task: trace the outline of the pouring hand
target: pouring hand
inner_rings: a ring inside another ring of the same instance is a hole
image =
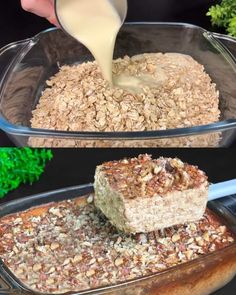
[[[21,4],[23,9],[29,12],[33,13],[37,15],[45,18],[50,22],[55,25],[59,27],[55,14],[54,5],[54,0],[39,0],[41,1],[35,0],[21,0]]]

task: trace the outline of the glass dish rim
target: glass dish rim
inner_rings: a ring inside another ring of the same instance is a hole
[[[8,207],[14,206],[13,207],[17,206],[17,204],[27,202],[23,206],[33,204],[33,201],[40,200],[40,204],[35,206],[29,206],[29,209],[34,207],[46,205],[55,202],[59,202],[63,200],[73,199],[77,197],[82,197],[94,192],[93,191],[93,183],[89,183],[87,184],[67,187],[48,191],[28,196],[15,200],[5,202],[0,205],[1,211],[0,209],[1,216],[3,210]],[[233,243],[223,248],[207,254],[203,255],[203,256],[187,262],[171,267],[163,271],[131,280],[112,285],[80,291],[75,291],[64,293],[55,293],[55,295],[77,295],[98,294],[95,292],[102,292],[111,291],[117,288],[121,288],[124,286],[130,285],[156,277],[164,276],[168,273],[171,273],[177,269],[183,269],[192,265],[196,264],[200,264],[205,261],[207,257],[215,257],[221,252],[227,249],[228,250],[236,248],[236,239]],[[16,277],[2,260],[0,257],[0,278],[3,274],[3,279],[7,279],[15,288],[19,288],[24,291],[29,292],[25,294],[38,295],[51,295],[51,293],[44,293],[35,291],[26,286],[21,280]],[[216,213],[219,218],[224,220],[226,224],[229,223],[226,215],[228,215],[228,219],[233,220],[234,225],[233,229],[229,227],[235,238],[236,236],[236,217],[225,207],[217,201],[212,201],[208,203],[208,207]],[[44,200],[47,200],[49,196],[52,196],[66,192],[68,193],[72,192],[76,192],[76,196],[63,198],[59,200],[44,202]],[[7,213],[0,217],[1,218],[13,213]],[[15,212],[20,212],[28,209],[20,209]],[[78,191],[87,189],[85,193]]]
[[[69,131],[45,129],[33,128],[20,125],[11,124],[0,112],[0,129],[11,135],[41,137],[70,138],[74,138],[84,140],[112,140],[116,139],[125,140],[137,140],[156,139],[187,136],[205,134],[230,130],[236,128],[236,119],[230,119],[204,125],[195,126],[162,130],[142,131],[105,132],[77,131]],[[14,42],[7,45],[0,49],[0,55],[9,50],[19,45],[23,46],[7,67],[0,82],[0,100],[4,90],[4,86],[8,76],[12,71],[13,67],[29,52],[31,47],[38,42],[43,35],[53,31],[58,31],[58,28],[49,28],[30,38]],[[229,63],[236,69],[236,60],[227,47],[226,47],[219,41],[215,38],[220,36],[229,41],[236,42],[235,38],[225,35],[211,32],[199,26],[191,24],[179,22],[125,22],[125,26],[140,25],[146,25],[165,26],[176,27],[174,26],[198,29],[209,36],[219,49],[216,50],[223,52]]]

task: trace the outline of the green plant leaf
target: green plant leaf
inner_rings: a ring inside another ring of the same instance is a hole
[[[210,8],[206,16],[210,16],[212,25],[225,28],[228,34],[229,34],[236,37],[236,19],[235,21],[236,13],[236,0],[222,0],[220,4],[215,5],[211,7]]]
[[[0,149],[0,198],[4,197],[8,192],[15,189],[19,187],[20,184],[25,184],[27,183],[32,184],[40,178],[45,169],[47,162],[53,158],[53,154],[51,150],[41,149],[32,149],[27,147],[25,148],[4,148]]]

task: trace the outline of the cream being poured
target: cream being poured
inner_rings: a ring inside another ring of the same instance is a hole
[[[72,36],[87,47],[92,53],[100,67],[104,78],[113,86],[112,63],[113,55],[116,38],[122,24],[122,21],[116,9],[109,0],[57,0],[57,14],[60,22],[66,31]]]

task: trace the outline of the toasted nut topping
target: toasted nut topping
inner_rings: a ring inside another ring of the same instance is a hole
[[[219,226],[219,229],[218,227],[219,232],[223,233],[224,234],[225,233],[227,229],[226,230],[226,226]]]
[[[204,240],[208,242],[209,242],[209,233],[207,232],[206,231],[203,235]]]
[[[50,250],[55,250],[60,247],[59,243],[52,243],[50,247],[52,249]]]
[[[123,260],[122,258],[117,258],[115,261],[115,265],[118,266],[122,265],[124,261]]]
[[[88,271],[87,270],[86,274],[89,278],[90,277],[94,275],[95,275],[95,270],[92,269]]]
[[[56,216],[60,218],[61,216],[62,218],[62,215],[59,208],[52,208],[48,211],[51,213]]]
[[[143,154],[145,155],[140,155],[136,158],[125,159],[128,163],[123,164],[123,160],[106,162],[96,168],[105,176],[110,186],[122,194],[125,198],[130,199],[149,197],[159,194],[163,196],[172,191],[182,191],[191,188],[197,188],[201,186],[207,187],[208,185],[207,177],[204,172],[198,169],[198,167],[187,164],[178,159],[164,158],[152,159],[151,155]]]
[[[189,250],[185,252],[185,254],[188,260],[190,260],[192,257],[194,252],[192,251],[194,250]]]
[[[207,210],[202,219],[197,222],[180,225],[145,234],[127,235],[116,230],[104,216],[92,203],[86,203],[87,196],[79,206],[81,198],[47,205],[47,210],[39,208],[37,210],[42,211],[39,222],[27,217],[32,214],[31,209],[23,212],[0,218],[0,257],[21,282],[37,292],[52,294],[61,294],[67,292],[77,293],[86,290],[115,284],[119,282],[124,283],[128,280],[135,279],[162,271],[174,266],[197,258],[203,255],[227,246],[234,242],[233,236],[229,231],[214,214]],[[22,222],[15,224],[14,220],[22,215]],[[62,217],[49,212],[52,207],[54,213],[60,211]],[[154,170],[152,166],[144,176]],[[27,230],[32,234],[24,235]],[[14,235],[13,229],[18,229]],[[18,251],[13,250],[16,246]]]
[[[93,195],[89,195],[88,199],[87,197],[87,202],[90,203],[94,202],[93,201]]]
[[[55,283],[53,282],[55,282],[53,278],[50,278],[46,280],[46,284],[50,285],[48,286],[51,287],[49,286]]]
[[[178,234],[174,234],[171,239],[172,239],[173,242],[176,242],[180,240],[180,235]]]
[[[81,255],[76,255],[75,257],[74,255],[73,262],[73,263],[77,263],[82,261],[83,259]]]
[[[40,264],[35,264],[33,267],[33,271],[36,272],[42,269],[42,265]]]
[[[196,237],[197,244],[200,246],[203,246],[204,245],[204,241],[202,237]]]

